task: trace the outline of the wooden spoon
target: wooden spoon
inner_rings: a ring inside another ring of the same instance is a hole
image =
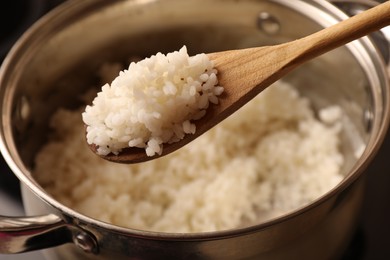
[[[146,154],[144,149],[136,148],[127,148],[117,155],[110,154],[102,157],[107,160],[119,163],[136,163],[151,160],[168,154],[180,148],[204,133],[240,108],[262,91],[276,81],[298,66],[320,55],[386,26],[390,24],[390,1],[389,1],[361,13],[346,20],[308,36],[297,40],[279,45],[227,51],[208,54],[209,58],[214,61],[215,67],[218,71],[219,85],[223,86],[225,91],[219,98],[219,105],[210,105],[205,116],[199,120],[194,122],[197,130],[195,134],[185,136],[181,141],[170,144],[164,144],[162,155],[149,157]],[[92,144],[91,149],[96,153],[96,147]]]

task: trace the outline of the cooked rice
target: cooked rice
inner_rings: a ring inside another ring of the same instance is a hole
[[[145,230],[167,232],[200,232],[231,229],[265,221],[289,212],[310,203],[339,183],[342,178],[340,173],[343,157],[338,148],[339,144],[340,120],[333,116],[334,122],[323,123],[316,118],[307,99],[300,96],[294,88],[283,82],[277,82],[225,121],[185,147],[165,157],[145,163],[133,165],[125,165],[110,163],[93,154],[86,145],[82,120],[80,114],[82,110],[72,111],[61,109],[52,118],[51,125],[56,135],[45,145],[37,156],[34,174],[38,182],[57,200],[78,212],[99,220],[120,226]]]
[[[213,63],[208,58],[206,54],[200,54],[190,57],[185,46],[179,50],[165,55],[159,53],[138,62],[132,62],[127,70],[121,71],[111,84],[106,84],[102,87],[102,91],[98,93],[91,106],[87,106],[83,116],[83,120],[87,126],[87,143],[97,145],[97,154],[106,155],[110,153],[118,154],[122,149],[129,147],[145,148],[147,156],[151,156],[162,153],[163,144],[180,141],[186,134],[195,134],[196,128],[192,121],[202,118],[210,103],[217,104],[219,95],[223,92],[223,87],[217,85],[217,72],[213,67]]]

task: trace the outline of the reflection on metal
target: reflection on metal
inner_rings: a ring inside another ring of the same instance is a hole
[[[89,253],[98,253],[98,248],[96,240],[93,236],[77,227],[64,223],[58,216],[51,214],[47,215],[34,217],[8,217],[0,216],[0,254],[20,253],[40,249],[61,245],[66,243],[73,242],[82,250]]]

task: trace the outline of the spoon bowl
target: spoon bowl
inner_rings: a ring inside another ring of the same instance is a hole
[[[147,156],[144,149],[138,148],[125,148],[118,155],[110,154],[101,157],[112,162],[123,163],[137,163],[155,159],[173,152],[192,141],[219,123],[240,108],[273,83],[281,78],[298,66],[316,57],[386,26],[390,24],[390,2],[386,2],[332,26],[300,39],[278,45],[227,51],[207,54],[213,62],[218,72],[219,85],[224,86],[224,92],[219,98],[219,105],[210,105],[205,116],[194,122],[196,129],[195,134],[187,135],[179,142],[164,144],[162,155]],[[96,147],[93,143],[90,147],[92,151],[96,153]]]

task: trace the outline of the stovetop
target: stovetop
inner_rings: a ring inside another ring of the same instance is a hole
[[[390,166],[390,162],[389,158],[390,150],[390,131],[382,147],[372,163],[367,170],[367,181],[366,194],[359,219],[359,223],[354,236],[348,249],[341,260],[381,260],[390,259]],[[65,0],[12,0],[12,1],[0,1],[0,63],[14,42],[32,23],[49,10]],[[19,183],[0,155],[0,215],[13,216],[24,215],[21,199]],[[0,255],[0,260],[18,260],[26,259],[32,260],[44,258],[40,252],[34,252],[15,255]]]

